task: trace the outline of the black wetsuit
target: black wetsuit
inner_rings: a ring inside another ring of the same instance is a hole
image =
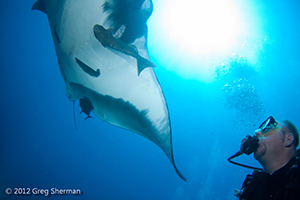
[[[239,200],[300,200],[300,160],[299,155],[294,158],[287,164],[283,167],[272,174],[267,173],[259,171],[254,171],[252,175],[247,175],[247,176],[243,184],[242,190],[243,192]]]

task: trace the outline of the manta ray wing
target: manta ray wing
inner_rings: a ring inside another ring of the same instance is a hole
[[[93,27],[98,24],[109,30],[108,13],[103,10],[103,6],[107,0],[87,0],[81,1],[59,0],[39,0],[34,4],[33,9],[41,10],[47,14],[58,60],[59,67],[66,86],[66,93],[68,98],[72,101],[79,99],[88,99],[88,106],[81,106],[87,114],[90,110],[101,119],[111,124],[136,133],[152,141],[162,149],[174,167],[178,175],[184,180],[186,180],[176,167],[174,160],[172,146],[172,136],[168,108],[163,93],[152,68],[147,67],[138,76],[137,69],[137,59],[133,56],[127,55],[117,50],[111,48],[107,48],[99,42],[94,33]],[[146,28],[144,34],[136,38],[133,43],[127,44],[136,46],[140,56],[145,59],[149,60],[147,48]],[[152,9],[152,1],[146,0],[147,5],[140,6],[138,12],[143,14],[144,9],[148,14],[150,9]],[[131,4],[135,1],[127,1]],[[127,28],[123,30],[126,34]]]

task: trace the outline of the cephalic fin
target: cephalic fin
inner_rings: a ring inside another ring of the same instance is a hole
[[[38,10],[44,12],[46,14],[47,14],[45,5],[45,1],[43,0],[37,0],[39,1],[35,2],[31,9],[32,10]]]

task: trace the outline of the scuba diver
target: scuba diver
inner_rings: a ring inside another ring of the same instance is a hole
[[[235,196],[242,200],[293,200],[300,199],[300,150],[296,149],[299,143],[299,134],[297,129],[294,124],[287,120],[281,122],[277,121],[270,115],[259,127],[255,132],[254,136],[247,135],[242,141],[240,150],[235,154],[227,159],[228,161],[237,165],[249,168],[254,169],[253,175],[248,174],[242,186],[241,190],[235,190]],[[254,157],[260,164],[263,169],[252,167],[232,161],[232,159],[243,154],[244,153],[248,155],[254,152]]]

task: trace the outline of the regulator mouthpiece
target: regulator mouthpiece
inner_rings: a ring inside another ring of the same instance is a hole
[[[256,151],[259,145],[259,140],[257,136],[255,135],[253,136],[247,135],[242,141],[241,143],[240,150],[233,155],[228,158],[228,161],[231,163],[239,166],[261,171],[262,169],[263,168],[259,168],[246,165],[232,161],[232,159],[233,159],[243,154],[244,153],[248,155]]]
[[[256,135],[252,136],[248,135],[242,140],[240,150],[241,152],[246,154],[249,155],[257,150],[257,149],[259,145],[259,140],[257,136]]]

